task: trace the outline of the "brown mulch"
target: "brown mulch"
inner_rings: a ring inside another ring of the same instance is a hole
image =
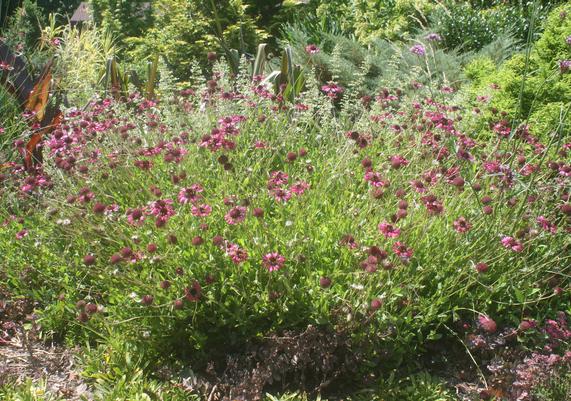
[[[35,383],[42,382],[47,394],[69,400],[79,400],[82,396],[88,399],[92,398],[90,391],[77,372],[72,350],[57,346],[45,345],[40,343],[27,341],[24,334],[19,334],[11,338],[9,343],[0,347],[0,385],[7,384],[18,385],[30,380]]]
[[[75,364],[74,354],[75,350],[51,344],[46,344],[37,338],[37,328],[33,312],[34,306],[31,301],[24,299],[12,299],[8,291],[4,288],[0,288],[0,386],[22,384],[30,380],[34,383],[41,383],[46,395],[68,400],[93,399],[88,387],[81,378]],[[25,330],[23,324],[27,325]]]

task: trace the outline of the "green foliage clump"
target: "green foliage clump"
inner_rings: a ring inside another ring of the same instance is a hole
[[[492,42],[496,36],[510,27],[509,21],[505,21],[498,25],[499,17],[496,13],[482,13],[468,4],[462,2],[449,4],[448,7],[439,7],[431,16],[431,25],[437,27],[438,32],[442,36],[444,45],[450,48],[460,48],[464,51],[478,50],[487,44]]]
[[[334,27],[345,34],[354,35],[359,42],[366,44],[375,39],[383,39],[394,40],[408,38],[418,30],[422,23],[426,23],[426,16],[432,8],[431,2],[423,0],[394,0],[381,2],[372,0],[337,0],[335,1],[318,1],[310,3],[315,9],[315,13],[323,23]]]
[[[210,2],[189,2],[185,0],[159,0],[153,4],[154,25],[139,37],[130,37],[125,40],[127,58],[133,63],[139,63],[154,53],[158,53],[167,60],[168,65],[176,77],[182,80],[188,79],[191,73],[190,69],[193,59],[201,60],[204,68],[208,52],[223,52],[230,49],[237,49],[242,53],[246,52],[253,53],[258,43],[268,37],[262,29],[258,28],[253,17],[246,12],[247,6],[240,0]]]
[[[417,31],[420,26],[426,22],[426,16],[431,9],[431,2],[424,0],[394,0],[381,2],[372,0],[356,0],[353,5],[355,14],[355,35],[364,43],[370,43],[373,38],[382,38],[390,40],[404,39],[408,38]]]
[[[35,47],[40,36],[41,26],[45,24],[46,18],[41,7],[38,6],[36,1],[32,0],[24,0],[21,5],[14,13],[9,20],[6,28],[2,34],[7,43],[21,51],[26,51]]]
[[[571,399],[571,369],[567,368],[551,376],[546,382],[541,384],[535,391],[535,396],[538,401],[545,401],[566,400]]]
[[[571,115],[567,112],[571,103],[571,74],[560,70],[559,64],[561,60],[571,59],[571,46],[565,43],[571,29],[571,5],[561,5],[550,13],[541,36],[529,51],[529,57],[524,53],[516,54],[497,68],[492,68],[490,61],[484,58],[477,58],[467,65],[465,72],[472,82],[471,90],[472,94],[486,92],[492,96],[492,106],[507,113],[510,117],[520,121],[527,121],[535,122],[533,130],[540,135],[548,134],[547,127],[552,127],[555,122],[563,124],[561,128],[564,133],[568,133]]]
[[[141,35],[151,25],[151,8],[147,7],[148,1],[142,0],[132,0],[128,1],[114,0],[90,0],[94,21],[105,29],[109,29],[116,37],[128,37]]]

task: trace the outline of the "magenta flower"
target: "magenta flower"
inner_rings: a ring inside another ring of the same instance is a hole
[[[378,226],[379,231],[387,238],[395,238],[399,236],[400,234],[400,229],[396,227],[395,227],[391,224],[385,222],[381,222]]]
[[[303,195],[304,192],[309,188],[309,184],[307,182],[303,181],[299,181],[291,186],[291,192],[297,195]]]
[[[417,193],[425,193],[427,190],[423,182],[419,180],[414,180],[410,181],[410,184]]]
[[[507,249],[511,249],[513,251],[518,253],[523,251],[523,244],[512,237],[508,236],[503,236],[501,240],[502,245]]]
[[[411,258],[413,254],[413,250],[412,248],[408,248],[405,244],[399,241],[398,241],[394,243],[392,248],[394,253],[399,257],[404,260],[407,260]]]
[[[1,61],[0,62],[0,71],[10,71],[14,69],[11,65],[5,62]]]
[[[468,231],[472,228],[472,224],[467,221],[464,217],[461,217],[454,221],[453,226],[456,231],[460,233],[464,233]]]
[[[258,140],[254,143],[254,148],[257,149],[266,149],[268,146],[264,141]]]
[[[236,206],[229,210],[229,211],[224,217],[225,221],[229,224],[231,225],[235,225],[240,223],[244,221],[246,217],[246,211],[247,211],[246,207],[240,206]]]
[[[127,219],[129,223],[130,224],[136,226],[141,226],[143,223],[146,217],[144,212],[142,208],[137,208],[133,209],[128,209],[127,214]]]
[[[319,53],[320,49],[314,44],[310,44],[305,47],[306,54],[307,53],[311,55],[314,55],[318,53]]]
[[[344,92],[344,89],[340,86],[332,82],[322,86],[321,89],[328,97],[334,100],[341,94]]]
[[[272,252],[274,253],[269,253],[263,256],[262,261],[263,266],[267,268],[270,272],[279,270],[280,269],[284,267],[285,259],[286,258],[276,252]]]
[[[194,184],[187,188],[184,188],[179,191],[178,198],[179,203],[183,204],[194,203],[198,201],[201,197],[200,193],[203,192],[202,186],[198,184]]]
[[[17,233],[16,234],[16,238],[17,240],[21,240],[22,239],[28,235],[28,230],[24,229],[23,229]]]
[[[484,273],[488,271],[489,267],[487,263],[483,262],[478,262],[475,266],[476,271],[479,273]]]
[[[438,201],[436,197],[433,195],[426,195],[428,196],[421,197],[421,199],[427,209],[429,214],[433,215],[437,215],[442,213],[443,211],[443,206],[442,202]]]
[[[557,226],[549,221],[548,219],[543,216],[539,216],[536,221],[540,225],[542,229],[551,233],[554,234],[557,232]]]
[[[233,263],[238,265],[239,264],[245,262],[248,258],[248,254],[245,249],[240,248],[237,244],[229,243],[226,246],[226,255],[230,257]]]
[[[561,60],[560,59],[559,64],[560,73],[566,73],[571,70],[571,60]]]
[[[95,196],[94,194],[89,188],[85,187],[81,189],[80,188],[78,199],[81,203],[87,203],[91,201],[94,197]]]
[[[340,244],[346,246],[350,249],[356,249],[358,245],[354,237],[350,234],[344,234],[340,241]]]
[[[172,207],[173,201],[169,199],[160,200],[154,201],[149,204],[148,209],[149,214],[161,219],[167,220],[175,214],[174,208]]]
[[[394,155],[389,158],[390,163],[392,168],[398,169],[399,168],[403,166],[409,165],[409,161],[407,159],[400,155]]]
[[[424,46],[420,44],[415,44],[417,45],[414,45],[409,49],[411,53],[412,53],[419,56],[424,56],[426,53],[425,47]]]
[[[270,177],[268,181],[268,189],[273,189],[277,187],[281,187],[285,185],[287,185],[289,178],[288,174],[285,173],[281,171],[273,171],[270,175]]]
[[[478,321],[481,328],[485,331],[489,333],[495,333],[497,329],[497,325],[495,321],[489,317],[485,315],[481,315],[478,317]]]
[[[286,203],[292,196],[292,192],[289,190],[281,188],[278,188],[271,191],[272,195],[273,195],[275,200],[281,202]]]
[[[202,204],[200,205],[196,205],[192,206],[191,211],[192,215],[198,217],[206,217],[210,215],[212,211],[212,207],[207,204]]]
[[[184,291],[186,300],[190,301],[191,302],[195,302],[199,301],[201,297],[202,289],[198,281],[195,280],[192,285],[191,287],[186,287]]]
[[[364,175],[364,180],[368,182],[371,186],[376,187],[383,187],[387,185],[387,181],[382,179],[381,173],[372,171],[367,171]]]
[[[438,42],[442,40],[441,36],[439,34],[435,33],[429,33],[429,34],[425,36],[425,38],[427,41]]]

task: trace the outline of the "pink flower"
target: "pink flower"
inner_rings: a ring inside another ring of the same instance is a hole
[[[413,254],[413,250],[412,248],[408,248],[405,244],[399,241],[398,241],[394,243],[392,248],[394,253],[402,259],[407,260],[411,258]]]
[[[369,171],[367,171],[364,176],[364,180],[368,182],[371,186],[376,187],[383,187],[387,185],[387,181],[384,180],[379,172]]]
[[[485,315],[479,315],[478,320],[480,325],[483,330],[489,333],[494,333],[497,329],[497,325],[495,321],[489,317]]]
[[[479,273],[484,273],[488,271],[489,267],[485,262],[478,262],[475,266],[476,271]]]
[[[175,214],[174,208],[172,207],[173,201],[170,199],[162,199],[164,200],[159,200],[151,202],[148,207],[148,213],[156,217],[166,220]]]
[[[17,233],[16,234],[16,238],[17,240],[21,240],[22,239],[28,235],[28,230],[24,229],[23,229]]]
[[[0,61],[0,71],[10,71],[14,69],[11,65],[7,63],[2,61],[1,63]]]
[[[263,256],[262,261],[263,266],[267,268],[270,272],[279,270],[279,269],[283,268],[285,261],[285,257],[276,252],[272,252],[274,253],[269,253]]]
[[[233,263],[238,265],[238,264],[242,263],[248,259],[248,254],[244,249],[240,248],[237,244],[229,243],[226,246],[226,255],[230,257]]]
[[[425,39],[429,41],[431,41],[438,42],[442,40],[441,36],[439,34],[435,33],[429,33],[429,34],[425,36]]]
[[[307,53],[311,55],[314,55],[318,53],[319,53],[320,49],[314,44],[310,44],[305,47],[306,54]]]
[[[192,206],[191,211],[192,215],[198,217],[206,217],[210,215],[212,211],[212,207],[207,204],[202,204],[200,205],[196,205]]]
[[[523,245],[518,241],[512,237],[507,236],[503,236],[501,240],[502,245],[507,249],[510,249],[518,253],[523,251]]]
[[[398,155],[394,155],[389,158],[390,163],[392,168],[398,169],[399,168],[403,166],[405,166],[409,164],[408,160],[402,156]]]
[[[334,100],[335,99],[341,94],[344,92],[344,89],[340,86],[332,82],[331,82],[326,85],[322,85],[321,89],[328,97]]]
[[[539,216],[536,221],[540,225],[542,229],[551,233],[554,234],[557,232],[557,226],[552,223],[546,218],[543,216]]]
[[[419,44],[415,44],[417,45],[414,45],[409,49],[411,53],[415,54],[419,56],[424,56],[426,52],[426,51],[423,45]]]
[[[271,189],[282,186],[287,185],[289,178],[288,174],[285,173],[281,171],[273,171],[270,175],[270,177],[268,181],[268,189]]]
[[[244,221],[246,217],[246,211],[247,211],[246,207],[240,206],[236,206],[229,210],[229,211],[225,216],[224,218],[227,223],[231,225],[235,225],[240,223]]]
[[[464,217],[461,217],[454,221],[453,225],[455,230],[460,233],[464,233],[468,231],[472,228],[472,224],[467,221]]]
[[[129,209],[127,212],[127,219],[129,223],[130,224],[136,226],[141,226],[143,223],[145,219],[145,215],[143,209],[139,208],[134,208],[136,209]]]
[[[271,191],[276,201],[282,202],[285,203],[292,197],[292,193],[290,190],[279,188],[278,188]]]
[[[196,302],[200,300],[201,296],[202,289],[198,281],[194,280],[191,287],[186,287],[184,291],[185,291],[185,299],[191,302]]]
[[[355,240],[355,239],[352,235],[348,234],[344,234],[340,241],[340,244],[346,246],[350,249],[356,249],[358,245]]]
[[[198,184],[194,184],[187,188],[184,188],[179,191],[178,198],[179,203],[183,204],[194,203],[198,201],[201,197],[200,193],[203,192],[202,186]]]
[[[291,186],[291,192],[297,195],[301,195],[309,188],[309,184],[307,182],[303,181],[299,181]]]
[[[505,138],[509,137],[509,136],[511,132],[511,128],[510,123],[506,120],[501,120],[493,126],[493,131],[496,133],[501,137]]]
[[[421,197],[421,199],[427,209],[429,214],[433,215],[437,215],[442,213],[443,211],[443,206],[442,202],[438,201],[436,197],[433,195],[426,195],[428,196]]]
[[[414,180],[410,181],[410,184],[417,193],[425,193],[427,190],[423,182],[419,180]]]
[[[385,222],[381,222],[378,226],[379,231],[387,238],[395,238],[399,236],[400,234],[400,229],[396,227],[395,227],[391,224]]]

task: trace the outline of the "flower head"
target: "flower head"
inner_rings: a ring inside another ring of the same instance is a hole
[[[344,89],[340,86],[332,82],[330,82],[326,85],[322,85],[321,89],[328,97],[334,100],[341,94],[344,92]]]
[[[20,240],[27,236],[28,235],[28,231],[25,229],[23,229],[17,233],[16,234],[16,239]]]
[[[245,262],[248,258],[248,254],[245,249],[240,248],[237,244],[229,243],[226,246],[226,255],[230,257],[233,263],[238,265],[239,264]]]
[[[387,181],[383,179],[381,173],[377,172],[370,170],[372,171],[367,171],[364,175],[364,180],[368,182],[371,186],[376,187],[383,187],[387,185]]]
[[[513,251],[518,253],[523,251],[523,244],[512,237],[508,236],[503,236],[501,240],[501,244],[507,249],[511,249]]]
[[[472,224],[462,216],[463,217],[461,217],[454,221],[453,226],[456,231],[460,233],[464,233],[468,231],[472,228]]]
[[[398,241],[393,244],[393,251],[396,255],[402,259],[407,260],[411,258],[413,254],[413,250],[412,248],[408,248],[405,244],[399,241]]]
[[[246,217],[246,211],[247,211],[246,207],[240,206],[236,206],[229,210],[229,211],[224,217],[227,223],[231,225],[235,225],[240,223],[244,221]]]
[[[285,261],[285,257],[276,252],[272,252],[267,254],[263,256],[262,261],[263,266],[271,272],[276,271],[284,267]]]
[[[197,202],[201,197],[200,193],[203,192],[202,186],[198,184],[194,184],[189,187],[183,188],[179,191],[178,198],[179,203],[184,204]]]
[[[206,204],[202,204],[200,205],[196,205],[192,206],[191,211],[192,215],[198,217],[206,217],[210,215],[212,211],[212,207],[210,205]]]
[[[379,231],[387,238],[395,238],[399,236],[400,234],[400,229],[396,227],[395,227],[391,224],[385,222],[381,222],[378,226]]]
[[[314,44],[310,44],[305,47],[306,54],[307,53],[311,55],[314,55],[318,53],[319,53],[320,49]]]
[[[414,45],[409,49],[411,53],[415,54],[419,56],[424,56],[426,53],[425,47],[424,46],[420,44],[415,44],[417,45]]]
[[[188,301],[193,302],[194,302],[198,301],[201,297],[202,288],[201,287],[198,281],[194,280],[191,287],[186,287],[184,291],[185,291],[185,297]]]
[[[426,35],[425,38],[427,41],[438,42],[442,40],[442,38],[439,34],[435,33],[430,33]]]
[[[497,325],[495,321],[489,317],[485,315],[481,315],[478,317],[478,321],[481,328],[485,331],[489,333],[494,333],[497,329]]]
[[[143,209],[141,208],[136,208],[134,209],[129,209],[127,212],[127,219],[129,223],[130,224],[136,226],[141,226],[143,223],[145,219],[145,214]]]

